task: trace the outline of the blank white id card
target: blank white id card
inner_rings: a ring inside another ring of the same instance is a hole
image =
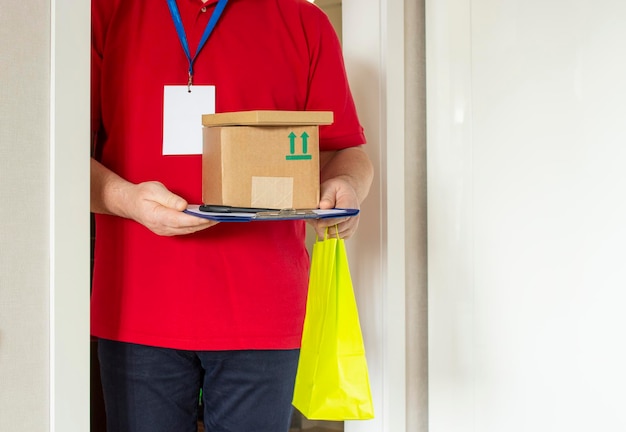
[[[202,154],[202,114],[215,114],[215,86],[207,86],[193,85],[190,93],[187,85],[180,86],[164,86],[163,140],[163,155],[183,155]]]

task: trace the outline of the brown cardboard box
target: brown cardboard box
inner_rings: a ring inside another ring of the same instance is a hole
[[[203,203],[210,204],[278,209],[291,208],[301,209],[318,207],[319,199],[319,142],[318,125],[333,123],[333,113],[325,111],[247,111],[203,115],[202,195]]]

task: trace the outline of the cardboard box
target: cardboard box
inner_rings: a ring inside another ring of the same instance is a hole
[[[330,124],[333,120],[333,113],[326,111],[247,111],[203,115],[202,195],[203,203],[208,204],[277,209],[293,208],[297,209],[316,208],[319,202],[319,125]]]

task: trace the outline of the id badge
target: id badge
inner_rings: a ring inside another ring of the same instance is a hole
[[[215,114],[215,86],[193,85],[189,93],[187,84],[180,86],[164,86],[163,138],[163,155],[185,155],[202,154],[203,143],[202,139],[202,114]]]

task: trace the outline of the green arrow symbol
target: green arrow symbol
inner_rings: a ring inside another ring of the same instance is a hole
[[[301,136],[302,140],[302,144],[303,154],[307,154],[308,150],[308,139],[309,135],[305,132],[303,132]]]
[[[290,154],[294,154],[295,152],[295,142],[296,134],[293,132],[291,132],[288,136],[290,140]]]

